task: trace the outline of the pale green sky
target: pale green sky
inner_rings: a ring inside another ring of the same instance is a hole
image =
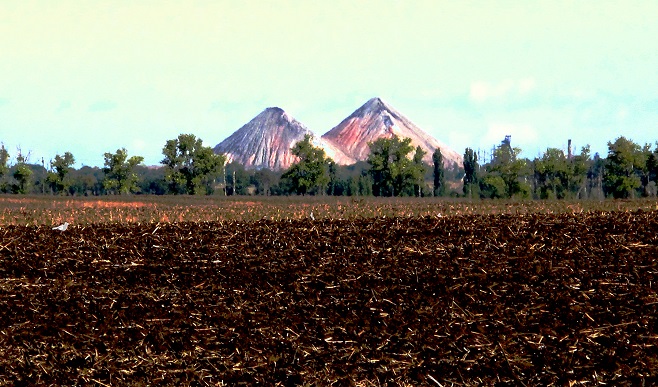
[[[15,157],[17,145],[32,152],[33,163],[70,150],[82,165],[102,165],[102,154],[125,146],[131,154],[144,155],[148,164],[158,164],[165,141],[183,133],[193,133],[213,147],[268,106],[279,106],[321,136],[371,97],[381,97],[431,134],[462,154],[465,147],[489,149],[507,134],[532,158],[547,147],[564,147],[569,137],[577,147],[590,143],[594,151],[606,153],[606,143],[623,134],[641,143],[658,141],[658,1],[186,1],[0,0],[0,139]]]

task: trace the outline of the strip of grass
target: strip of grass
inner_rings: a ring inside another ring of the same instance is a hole
[[[374,198],[322,197],[211,197],[179,196],[111,196],[90,198],[38,196],[6,196],[0,196],[0,225],[55,225],[66,221],[72,224],[86,224],[124,222],[136,223],[196,221],[233,221],[284,220],[304,219],[312,216],[317,219],[352,219],[386,217],[521,214],[541,213],[550,214],[593,212],[630,211],[641,209],[647,211],[658,209],[658,200],[652,199],[590,201],[537,201],[481,200],[430,198]]]

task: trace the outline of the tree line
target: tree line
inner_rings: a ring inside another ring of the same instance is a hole
[[[519,157],[522,149],[512,146],[509,138],[504,139],[494,150],[492,160],[484,165],[479,165],[477,156],[472,149],[467,148],[464,155],[464,166],[465,170],[463,194],[469,197],[492,198],[578,199],[630,198],[645,197],[653,197],[657,196],[658,162],[658,142],[652,147],[649,143],[642,146],[621,135],[613,142],[608,142],[608,155],[603,159],[598,153],[591,157],[589,145],[582,147],[580,153],[574,155],[557,148],[548,148],[543,155],[532,160]]]
[[[191,134],[181,134],[176,139],[168,140],[163,148],[162,168],[153,168],[142,165],[144,158],[140,156],[129,156],[125,148],[118,149],[114,152],[104,152],[104,166],[100,168],[84,166],[77,170],[73,168],[75,157],[69,152],[53,157],[47,169],[43,159],[41,165],[28,163],[30,156],[17,149],[16,164],[8,166],[9,154],[4,145],[0,145],[0,192],[23,194],[95,195],[141,194],[213,194],[218,176],[224,171],[226,156],[214,154],[211,148],[203,146],[202,141]]]
[[[81,195],[170,194],[217,195],[322,195],[345,196],[446,196],[475,198],[578,199],[628,198],[657,195],[658,163],[658,144],[641,146],[622,136],[609,143],[607,157],[591,156],[589,145],[575,155],[557,148],[548,148],[543,155],[532,160],[520,157],[521,149],[512,145],[508,136],[495,147],[491,160],[482,164],[473,148],[466,148],[462,165],[445,166],[442,152],[438,148],[432,155],[433,166],[423,163],[425,152],[421,147],[413,147],[409,138],[381,138],[369,144],[370,152],[367,160],[348,166],[338,165],[326,155],[323,149],[313,146],[310,135],[296,143],[291,150],[299,160],[288,169],[280,172],[266,169],[248,170],[238,163],[228,163],[225,155],[215,153],[192,134],[181,134],[176,139],[168,140],[162,150],[161,167],[145,167],[141,156],[129,156],[125,148],[104,154],[104,164],[102,168],[84,166],[79,169],[73,168],[75,157],[69,152],[55,156],[47,165],[30,163],[30,156],[17,149],[14,165],[9,165],[10,153],[0,144],[0,192],[22,194]]]

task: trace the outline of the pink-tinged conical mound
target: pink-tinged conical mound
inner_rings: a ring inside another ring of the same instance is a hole
[[[357,161],[362,161],[367,159],[369,152],[368,142],[373,142],[380,138],[396,135],[400,138],[411,138],[413,147],[420,146],[426,153],[424,161],[429,164],[433,164],[432,155],[436,149],[440,147],[444,160],[444,165],[448,167],[456,163],[461,166],[464,158],[458,153],[425,132],[396,110],[379,98],[372,98],[345,119],[338,125],[322,136],[323,140],[341,150],[348,157]]]

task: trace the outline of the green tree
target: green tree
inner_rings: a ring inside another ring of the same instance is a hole
[[[84,166],[77,170],[72,170],[70,174],[72,182],[69,191],[72,194],[82,195],[87,196],[92,195],[97,196],[103,194],[103,185],[104,175],[102,169],[97,167]]]
[[[339,187],[339,183],[337,173],[337,164],[333,160],[329,160],[327,164],[328,164],[328,180],[329,182],[327,191],[328,195],[333,196],[337,195],[337,191]]]
[[[372,177],[368,174],[363,175],[359,175],[357,181],[357,193],[351,196],[373,196],[373,182]]]
[[[399,139],[395,137],[392,139],[381,138],[369,144],[370,152],[367,161],[370,165],[369,172],[373,180],[373,192],[375,196],[394,196],[393,181],[393,174],[391,165],[394,161],[392,148],[399,143]],[[408,151],[411,151],[410,146]]]
[[[280,179],[280,173],[275,172],[269,169],[258,169],[250,178],[250,184],[254,185],[257,195],[271,195],[271,188],[277,184]]]
[[[347,195],[352,196],[359,196],[360,192],[359,191],[359,181],[361,177],[362,176],[352,176],[349,178],[347,190]]]
[[[647,158],[647,165],[649,172],[650,176],[650,180],[654,181],[658,180],[658,142],[656,142],[655,145],[656,147]],[[1,163],[1,158],[0,161]]]
[[[479,168],[477,155],[472,148],[466,148],[465,151],[463,164],[464,168],[463,187],[463,193],[470,198],[479,196],[479,178],[478,174]]]
[[[603,185],[603,177],[605,169],[606,160],[600,157],[597,151],[590,161],[587,172],[587,182],[586,186],[588,190],[588,198],[602,200],[606,197],[605,196]]]
[[[165,180],[165,168],[161,167],[154,168],[140,164],[135,167],[134,171],[137,176],[138,186],[136,190],[142,194],[163,195],[168,193],[168,188],[167,183]]]
[[[426,153],[420,146],[417,146],[414,153],[411,164],[406,172],[407,178],[406,176],[407,181],[414,181],[413,188],[411,192],[403,185],[407,183],[401,182],[400,188],[399,192],[405,193],[406,188],[406,193],[410,196],[415,196],[420,197],[426,194],[426,187],[424,183],[425,167],[423,160],[423,158]]]
[[[608,154],[605,166],[604,185],[606,193],[616,198],[632,198],[636,196],[638,189],[642,186],[641,181],[642,169],[646,167],[646,163],[645,156],[640,145],[622,136],[612,142],[608,142]]]
[[[231,162],[225,166],[226,174],[227,195],[247,195],[250,182],[250,177],[248,173],[243,165],[236,162]]]
[[[562,199],[566,197],[568,187],[569,173],[569,164],[566,156],[562,150],[557,148],[548,148],[540,159],[536,159],[534,163],[535,177],[537,185],[538,196],[542,199]]]
[[[296,143],[291,149],[292,154],[300,159],[299,161],[291,166],[282,176],[282,180],[285,180],[290,189],[294,193],[303,195],[310,194],[316,194],[324,192],[329,181],[328,164],[330,160],[326,156],[324,150],[312,145],[312,136],[307,134],[304,139]]]
[[[61,194],[66,193],[72,182],[67,178],[71,170],[72,165],[75,163],[75,158],[70,152],[66,152],[63,156],[58,154],[50,163],[51,171],[48,172],[46,180],[49,184],[53,192]]]
[[[125,147],[117,150],[114,154],[108,152],[104,153],[104,166],[103,170],[105,177],[103,184],[104,188],[108,191],[117,194],[128,194],[138,192],[138,177],[135,171],[135,167],[141,163],[145,159],[141,156],[133,156],[129,158]]]
[[[658,189],[657,185],[658,177],[658,142],[655,143],[656,148],[647,156],[648,183],[645,191],[647,196],[654,197],[658,195]]]
[[[178,194],[210,194],[214,192],[215,186],[215,179],[221,175],[226,161],[226,155],[216,155],[211,148],[203,146],[202,141],[191,134],[180,134],[177,139],[168,140],[163,150],[164,159],[160,162],[166,166],[165,180],[169,183],[171,192]]]
[[[569,171],[567,179],[567,187],[570,197],[577,198],[586,198],[587,184],[587,174],[591,163],[590,150],[590,146],[587,145],[581,148],[581,153],[572,157],[569,161]]]
[[[434,186],[434,196],[445,196],[446,191],[445,180],[445,169],[443,163],[443,156],[440,148],[437,148],[432,155],[434,167],[433,170]]]
[[[505,182],[501,176],[493,174],[486,174],[480,181],[479,185],[480,195],[486,198],[508,198],[507,190],[507,186]]]
[[[6,184],[4,181],[3,177],[7,174],[9,170],[8,161],[10,156],[3,143],[0,143],[0,192],[6,192],[7,188]]]
[[[489,174],[500,177],[505,184],[505,197],[509,198],[514,197],[525,197],[530,195],[530,186],[522,180],[527,168],[527,162],[519,157],[521,150],[520,148],[511,146],[510,138],[506,137],[498,147],[494,151],[493,158],[487,169]]]
[[[372,195],[372,183],[369,174],[370,165],[364,161],[359,161],[353,164],[345,166],[336,165],[336,183],[333,188],[335,196],[351,196]]]
[[[29,151],[27,155],[23,154],[19,147],[17,158],[16,156],[17,163],[14,170],[13,176],[17,183],[13,185],[12,189],[14,193],[25,194],[29,192],[31,183],[31,179],[33,172],[31,168],[27,165],[30,156]]]
[[[372,177],[373,181],[373,192],[375,196],[399,196],[406,195],[411,196],[417,194],[417,189],[424,173],[424,168],[422,164],[422,160],[423,150],[416,148],[416,152],[413,160],[409,158],[409,154],[414,150],[409,137],[401,140],[396,135],[391,138],[381,138],[373,142],[369,143],[370,151],[367,161],[370,166],[369,173]]]

